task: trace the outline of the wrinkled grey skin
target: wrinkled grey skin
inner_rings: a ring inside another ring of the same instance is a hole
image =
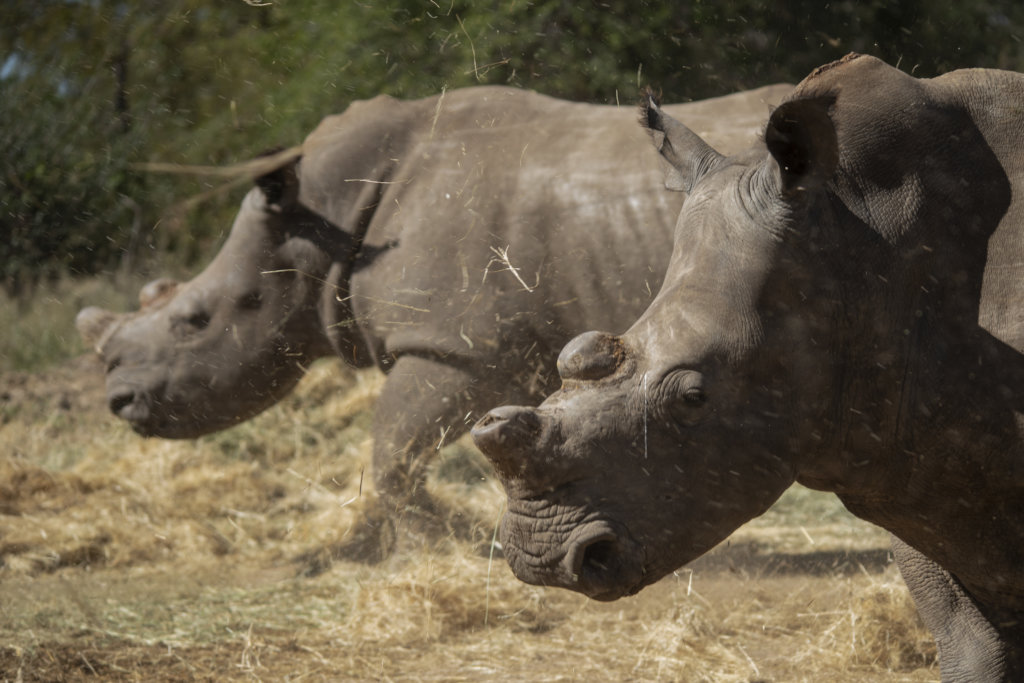
[[[389,375],[375,410],[373,463],[376,488],[392,504],[427,503],[422,495],[423,469],[439,442],[454,440],[472,424],[474,407],[541,398],[563,343],[593,324],[621,330],[647,306],[660,284],[671,248],[670,227],[682,198],[661,188],[659,162],[647,151],[632,108],[568,103],[518,89],[488,87],[454,91],[420,101],[400,102],[384,96],[351,105],[344,114],[326,118],[304,143],[301,160],[260,178],[244,201],[227,241],[207,268],[187,283],[160,280],[142,289],[140,311],[119,315],[91,307],[79,313],[78,328],[106,361],[109,408],[143,435],[185,439],[221,429],[254,416],[289,392],[312,360],[335,353],[356,366],[378,365]],[[777,86],[668,109],[694,119],[716,142],[735,149],[750,143],[766,113],[792,86]]]
[[[663,286],[649,308],[623,335],[589,331],[564,347],[557,364],[564,384],[538,408],[507,406],[490,411],[473,430],[476,443],[492,461],[509,495],[501,532],[505,554],[516,575],[529,582],[570,588],[604,601],[629,595],[709,550],[742,524],[765,511],[792,482],[836,493],[852,512],[893,532],[897,560],[923,618],[939,643],[942,677],[948,681],[1021,680],[1024,669],[1024,267],[1024,75],[970,69],[920,81],[869,57],[852,56],[814,71],[771,116],[762,141],[742,153],[724,157],[652,103],[645,114],[656,145],[671,167],[668,183],[689,193],[676,224],[675,247]]]

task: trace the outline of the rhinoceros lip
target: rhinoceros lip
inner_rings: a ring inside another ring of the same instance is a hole
[[[182,420],[170,417],[162,419],[151,419],[143,421],[128,420],[130,428],[142,437],[154,437],[166,439],[189,439],[196,438],[212,431],[216,431],[216,427],[204,431],[195,428],[195,424],[187,420]]]
[[[173,436],[169,431],[165,420],[160,419],[151,412],[147,405],[143,408],[135,408],[117,413],[117,416],[127,421],[132,430],[141,436],[146,437],[158,437],[169,438]]]

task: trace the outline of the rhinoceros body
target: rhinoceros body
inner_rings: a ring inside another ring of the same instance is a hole
[[[645,116],[661,155],[670,163],[669,185],[689,192],[676,225],[675,247],[661,291],[624,335],[588,331],[563,348],[558,366],[564,385],[537,409],[509,406],[494,409],[473,429],[477,444],[494,463],[510,498],[501,531],[506,556],[517,575],[530,582],[568,587],[605,600],[632,593],[713,547],[744,522],[764,511],[793,481],[837,494],[852,512],[893,532],[896,558],[924,620],[937,639],[945,680],[1020,680],[1024,675],[1024,112],[1024,75],[990,70],[959,71],[920,81],[869,57],[852,56],[814,71],[771,115],[762,140],[746,151],[725,157],[651,102]]]
[[[296,384],[310,360],[335,353],[356,366],[378,365],[389,374],[375,411],[373,463],[378,491],[396,506],[416,499],[429,456],[442,439],[452,440],[469,428],[474,407],[527,400],[545,387],[562,344],[591,325],[621,330],[645,308],[660,284],[671,248],[671,226],[682,199],[659,188],[659,162],[643,147],[633,108],[570,103],[512,88],[481,87],[403,103],[384,96],[351,105],[342,115],[327,117],[303,144],[301,159],[262,176],[244,200],[228,239],[207,268],[185,284],[160,279],[141,290],[141,310],[120,315],[89,307],[78,316],[79,328],[106,361],[109,407],[141,434],[175,438],[194,437],[244,421],[278,400]],[[780,86],[668,108],[695,121],[716,142],[732,150],[750,142],[763,115],[792,87]]]

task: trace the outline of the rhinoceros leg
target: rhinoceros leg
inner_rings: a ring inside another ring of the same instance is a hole
[[[433,506],[424,487],[427,468],[441,443],[450,443],[466,432],[478,416],[512,394],[517,397],[519,393],[510,384],[508,377],[504,377],[504,387],[491,378],[500,373],[475,371],[431,358],[405,355],[398,359],[389,373],[381,394],[376,403],[373,430],[374,443],[373,464],[375,486],[384,503],[394,512],[415,511],[432,514]]]
[[[458,530],[449,528],[443,515],[424,488],[428,465],[436,454],[439,442],[450,443],[466,432],[478,417],[499,403],[527,401],[529,397],[528,384],[539,380],[538,370],[523,369],[520,379],[515,374],[484,367],[463,368],[439,359],[403,354],[392,366],[375,406],[373,429],[373,476],[379,502],[364,509],[364,518],[337,543],[305,552],[296,558],[302,574],[312,577],[324,571],[338,558],[376,563],[390,555],[405,540],[423,538]]]
[[[991,610],[979,605],[954,576],[913,548],[893,536],[893,553],[923,622],[935,638],[938,647],[941,678],[945,682],[989,681],[1024,681],[1024,626],[1015,615],[992,616]]]

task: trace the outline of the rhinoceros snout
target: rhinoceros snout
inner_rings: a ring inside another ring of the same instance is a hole
[[[558,358],[557,367],[560,377],[564,380],[595,380],[603,378],[615,372],[625,357],[625,346],[619,337],[602,332],[590,331],[577,336],[564,347]]]
[[[502,406],[492,410],[479,420],[470,432],[477,446],[488,458],[500,473],[512,476],[521,475],[525,467],[525,460],[521,457],[522,453],[533,446],[541,432],[542,426],[540,418],[533,408],[518,406]]]

